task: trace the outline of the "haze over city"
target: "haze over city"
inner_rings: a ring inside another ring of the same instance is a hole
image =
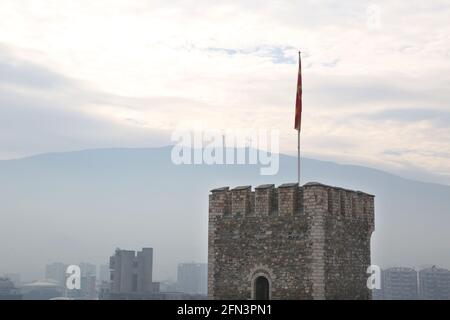
[[[206,275],[211,225],[211,190],[224,187],[280,185],[301,182],[291,191],[300,199],[306,191],[301,185],[316,181],[330,186],[327,197],[330,214],[333,208],[332,190],[349,189],[375,195],[374,210],[369,201],[352,198],[350,211],[375,218],[365,225],[368,237],[357,238],[368,246],[358,249],[383,268],[402,267],[422,268],[436,265],[450,270],[448,226],[450,222],[450,27],[450,4],[446,0],[418,1],[269,1],[229,1],[215,4],[210,1],[87,0],[0,0],[0,218],[0,274],[20,273],[24,282],[43,279],[46,264],[53,262],[107,264],[117,248],[135,251],[151,247],[153,281],[176,280],[178,263],[200,262]],[[173,158],[174,132],[181,129],[197,134],[214,130],[220,133],[244,128],[279,132],[279,149],[272,150],[280,160],[273,175],[261,175],[261,164],[176,164]],[[301,100],[301,181],[297,181],[297,133],[294,129],[295,105]],[[302,212],[304,204],[293,200],[292,215]],[[341,213],[347,210],[345,200],[338,199]],[[277,206],[269,198],[268,215]],[[229,260],[224,248],[212,247]],[[231,191],[222,198],[232,203]],[[254,188],[246,197],[256,199]],[[225,205],[223,212],[236,214]],[[254,207],[243,210],[254,213]]]

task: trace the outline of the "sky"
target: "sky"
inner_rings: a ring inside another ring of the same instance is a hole
[[[0,0],[0,159],[10,159],[48,152],[113,147],[150,147],[170,144],[170,134],[179,126],[221,129],[254,127],[280,129],[282,153],[296,154],[296,133],[293,129],[298,50],[302,50],[304,108],[302,128],[302,151],[305,156],[384,169],[413,178],[450,184],[450,24],[450,3],[446,1],[355,1],[228,1],[224,3],[210,1],[88,0]]]

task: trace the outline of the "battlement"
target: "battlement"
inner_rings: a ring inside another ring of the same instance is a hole
[[[272,184],[263,185],[256,187],[253,191],[251,186],[240,186],[232,189],[225,187],[211,190],[209,198],[209,212],[210,216],[271,216],[279,215],[290,216],[308,214],[308,212],[321,212],[336,216],[354,218],[362,217],[373,219],[374,207],[374,196],[360,191],[354,191],[313,182],[300,186],[295,183],[284,184],[277,187]]]
[[[227,187],[211,190],[209,198],[208,259],[208,296],[213,299],[255,299],[262,296],[272,299],[370,299],[370,292],[367,286],[367,267],[371,265],[370,248],[370,241],[374,228],[374,196],[366,193],[311,182],[301,186],[296,183],[278,185],[268,184],[255,187],[241,186],[231,189]],[[260,281],[264,281],[265,285],[260,287]]]

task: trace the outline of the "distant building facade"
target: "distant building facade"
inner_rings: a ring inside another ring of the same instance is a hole
[[[201,294],[206,295],[207,291],[207,263],[183,263],[178,265],[177,277],[178,291],[185,293],[196,294]]]
[[[123,250],[117,249],[114,255],[110,259],[110,267],[111,273],[110,284],[111,286],[109,295],[111,299],[144,299],[152,294],[159,292],[159,283],[153,282],[153,248],[143,248],[142,251],[137,252],[129,250]]]
[[[450,300],[450,272],[449,270],[433,266],[433,267],[420,270],[419,273],[420,298],[426,300]]]
[[[21,284],[21,275],[18,273],[5,273],[4,276],[4,278],[6,278],[12,281],[15,286],[15,287],[19,287]]]
[[[380,289],[372,289],[372,300],[383,300],[383,291],[380,287]]]
[[[313,183],[300,186],[296,183],[282,185],[277,188],[272,185],[259,186],[253,192],[250,186],[237,187],[231,190],[227,187],[212,190],[209,199],[208,274],[208,297],[212,299],[371,299],[371,292],[367,287],[367,268],[371,264],[370,251],[370,242],[374,226],[374,196],[365,193]]]
[[[168,279],[160,282],[160,291],[166,293],[174,292],[178,292],[178,286],[177,281],[173,281],[173,280]]]
[[[414,268],[398,267],[389,268],[382,271],[382,299],[387,300],[414,300],[418,299],[418,281],[417,272]]]
[[[56,263],[49,264],[46,266],[45,275],[45,279],[53,280],[57,282],[61,287],[65,287],[66,285],[66,280],[67,274],[66,276],[67,265],[63,263],[59,262],[54,262]]]
[[[110,272],[109,265],[104,264],[106,265],[101,265],[99,269],[99,276],[98,278],[99,282],[109,281],[110,279]]]
[[[23,285],[20,289],[24,300],[48,300],[56,298],[60,298],[65,296],[65,288],[60,285],[58,281],[44,279]]]
[[[15,286],[13,282],[8,278],[0,278],[0,300],[21,300],[22,296],[18,289]]]
[[[97,268],[96,265],[89,263],[85,262],[81,262],[79,265],[81,271],[81,275],[84,276],[92,276],[96,277],[97,272]]]
[[[96,284],[97,274],[97,266],[90,263],[86,263],[84,262],[79,264],[81,271],[81,297],[88,299],[96,299],[98,296],[96,288],[97,282]]]
[[[46,265],[45,280],[51,280],[57,283],[63,290],[63,296],[73,299],[94,299],[98,298],[97,287],[96,278],[97,280],[97,269],[96,265],[86,262],[82,262],[77,265],[80,269],[81,274],[80,283],[80,289],[67,289],[66,280],[68,276],[67,271],[68,265],[64,263],[58,262]]]

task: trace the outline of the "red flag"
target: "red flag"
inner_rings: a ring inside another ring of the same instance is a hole
[[[299,70],[298,74],[297,93],[296,101],[295,122],[295,129],[300,131],[301,129],[301,124],[302,104],[302,85],[301,64],[301,56],[299,51]]]

